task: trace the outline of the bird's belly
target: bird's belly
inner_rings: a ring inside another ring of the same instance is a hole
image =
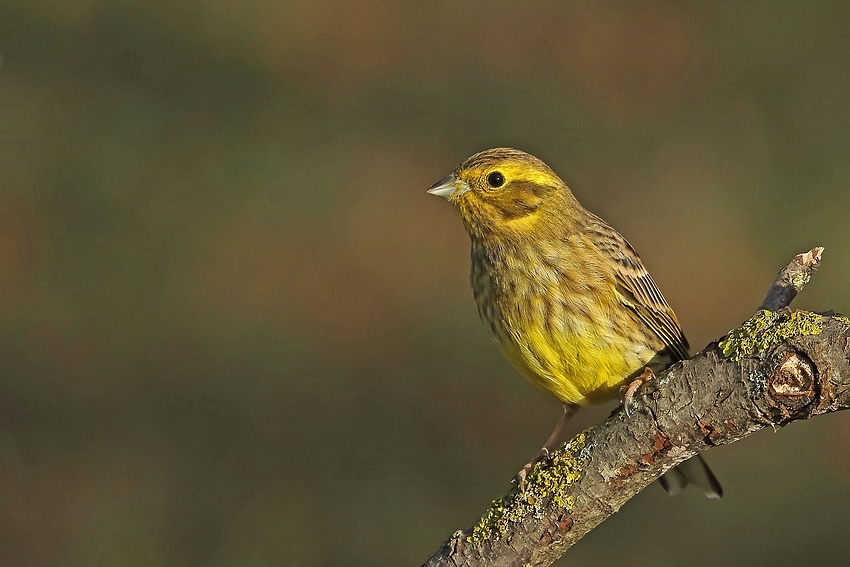
[[[536,386],[566,404],[587,405],[603,402],[616,397],[620,386],[641,369],[656,354],[647,345],[613,332],[610,325],[593,326],[580,333],[563,332],[553,333],[548,329],[532,325],[517,333],[510,333],[497,340],[505,356],[520,373]]]

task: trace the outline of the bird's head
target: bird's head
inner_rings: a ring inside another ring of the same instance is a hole
[[[569,215],[573,203],[577,204],[570,191],[562,180],[543,162],[530,154],[510,148],[494,148],[473,155],[456,168],[453,172],[432,186],[427,192],[445,198],[457,208],[470,235],[482,237],[536,232],[558,219]]]

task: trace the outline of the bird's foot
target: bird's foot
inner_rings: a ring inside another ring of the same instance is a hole
[[[630,417],[630,406],[635,393],[641,386],[654,378],[654,373],[650,367],[646,367],[642,374],[636,378],[630,383],[621,387],[619,393],[621,402],[627,416]]]
[[[543,447],[538,455],[524,466],[511,481],[519,486],[520,490],[524,492],[527,485],[527,477],[538,464],[549,459],[550,453],[549,448]]]
[[[557,448],[560,442],[565,427],[577,410],[578,406],[570,404],[565,406],[563,415],[536,457],[524,466],[517,474],[513,480],[523,492],[527,484],[526,480],[529,475],[537,464],[549,459],[551,452]]]

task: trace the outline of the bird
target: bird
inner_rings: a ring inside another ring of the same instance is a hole
[[[622,397],[626,412],[636,387],[679,360],[689,359],[689,345],[676,316],[635,251],[620,233],[581,205],[565,182],[540,159],[517,149],[502,147],[475,153],[426,192],[446,199],[456,208],[472,243],[470,281],[480,318],[503,355],[523,377],[564,405],[564,414],[536,457],[522,468],[516,478],[521,485],[536,463],[547,458],[557,445],[567,423],[579,408]],[[692,483],[701,488],[708,497],[720,498],[723,488],[700,455],[694,462],[689,461],[666,473],[660,483],[671,494]]]

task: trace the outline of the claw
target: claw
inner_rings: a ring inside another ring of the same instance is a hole
[[[631,417],[630,406],[635,393],[642,385],[651,380],[654,376],[652,369],[650,367],[646,367],[642,374],[633,380],[630,384],[622,386],[620,390],[620,396],[624,411],[627,417]]]
[[[528,463],[520,470],[512,481],[516,483],[520,489],[520,491],[524,493],[527,485],[526,481],[528,474],[533,466],[533,463]]]
[[[517,483],[523,493],[527,485],[526,481],[528,476],[533,470],[536,465],[548,459],[550,455],[550,452],[548,448],[544,447],[537,456],[525,465],[523,467],[516,475],[512,481],[513,482]]]

